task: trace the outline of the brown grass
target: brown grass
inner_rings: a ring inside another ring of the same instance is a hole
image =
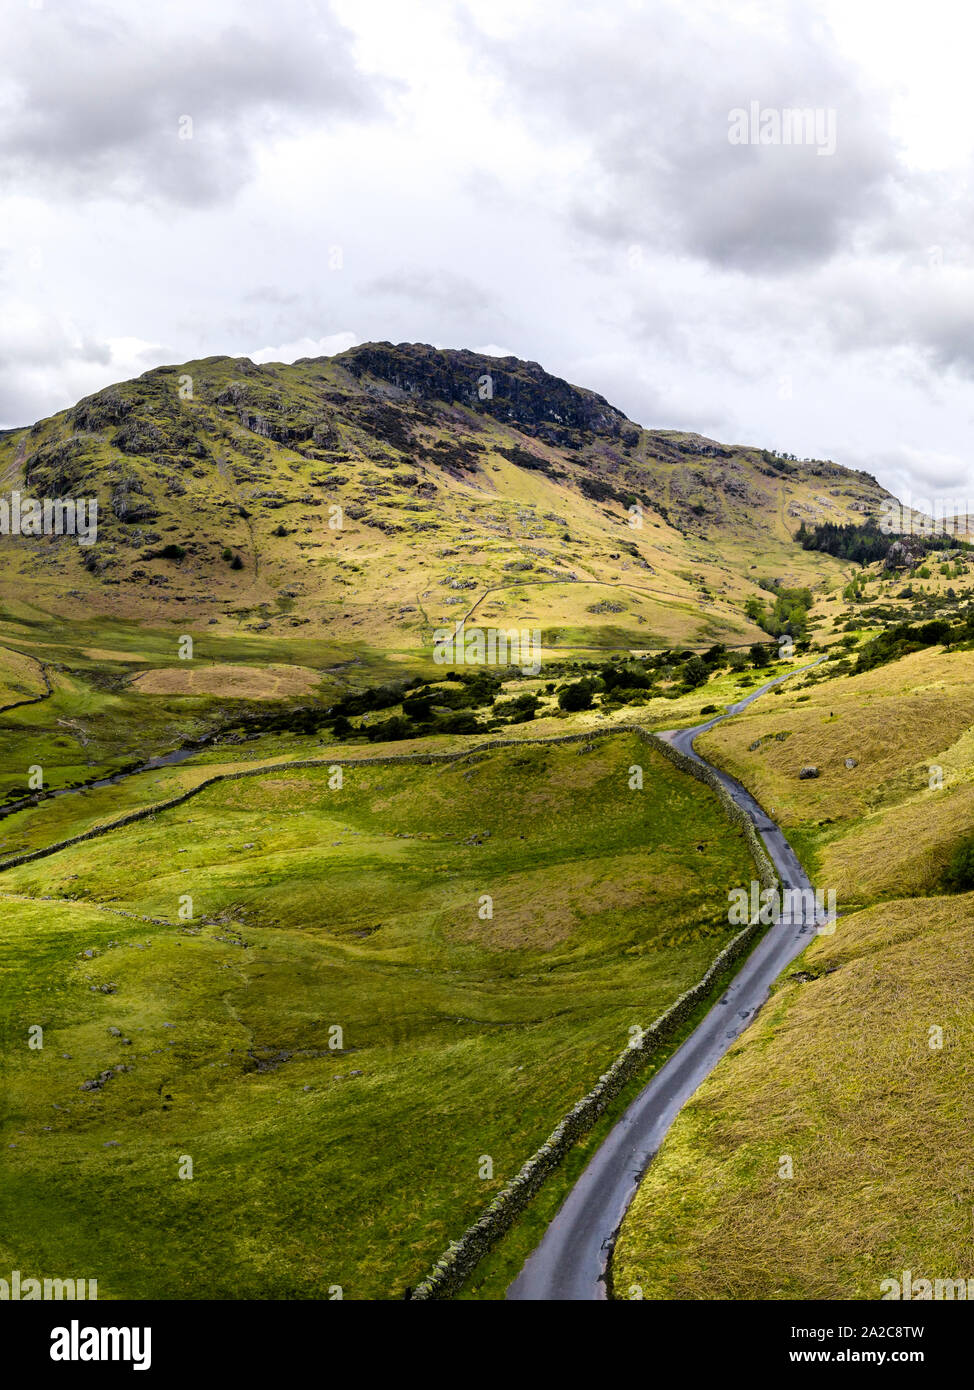
[[[232,664],[221,664],[202,667],[167,667],[144,672],[133,680],[132,688],[144,694],[159,695],[212,696],[238,699],[277,700],[308,693],[321,683],[321,673],[304,667],[285,665],[270,665],[262,668]]]
[[[646,1298],[879,1298],[879,1280],[907,1268],[929,1278],[974,1276],[974,1172],[968,1139],[974,1120],[974,896],[882,904],[841,922],[834,937],[817,939],[800,964],[817,977],[800,983],[791,972],[768,1007],[683,1111],[646,1177],[622,1229],[615,1259],[616,1296],[639,1284]],[[943,1027],[943,1049],[929,1047],[930,1028]],[[778,1177],[781,1158],[791,1157],[794,1178]]]

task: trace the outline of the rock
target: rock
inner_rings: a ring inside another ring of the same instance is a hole
[[[110,1026],[107,1030],[111,1036],[116,1037],[121,1037],[121,1029],[114,1026]]]
[[[820,777],[820,771],[816,766],[810,765],[806,765],[799,771],[799,779],[810,779]]]
[[[845,758],[845,768],[850,769],[855,768],[858,764],[857,760],[853,758]]]

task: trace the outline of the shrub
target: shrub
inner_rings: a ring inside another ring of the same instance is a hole
[[[707,682],[711,671],[701,657],[694,655],[685,664],[683,675],[685,683],[692,688],[699,686]]]
[[[558,698],[559,707],[568,712],[576,712],[591,708],[593,703],[593,691],[591,682],[584,679],[567,686],[559,693]]]
[[[493,710],[494,714],[505,717],[512,723],[518,723],[533,720],[539,706],[539,701],[536,695],[528,693],[519,695],[511,699],[494,701]]]
[[[974,835],[963,841],[955,847],[947,866],[944,878],[945,885],[950,891],[965,892],[974,889]]]

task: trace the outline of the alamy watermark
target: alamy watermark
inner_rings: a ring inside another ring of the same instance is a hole
[[[974,1278],[916,1278],[910,1270],[903,1270],[901,1278],[887,1277],[880,1281],[881,1296],[883,1301],[933,1301],[974,1300]]]
[[[777,923],[785,925],[814,924],[819,935],[834,935],[837,910],[837,890],[787,888],[782,891],[779,887],[763,889],[758,881],[752,880],[749,889],[742,887],[729,890],[728,895],[729,908],[727,921],[732,925],[771,925]]]
[[[536,676],[541,672],[541,630],[537,629],[466,628],[463,622],[457,622],[453,629],[436,629],[433,635],[433,660],[437,665],[509,666],[518,667],[523,675]]]
[[[805,145],[815,148],[817,155],[833,155],[836,149],[836,112],[834,108],[787,108],[761,107],[759,100],[752,100],[746,108],[733,108],[728,113],[728,140],[732,145],[777,146]]]
[[[90,1301],[97,1300],[97,1279],[86,1279],[36,1278],[23,1276],[19,1270],[13,1270],[9,1279],[0,1277],[0,1301],[24,1301],[45,1300]]]
[[[136,1371],[148,1370],[151,1366],[151,1327],[118,1327],[81,1326],[78,1319],[73,1319],[68,1326],[55,1327],[51,1332],[50,1360],[54,1361],[87,1362],[123,1361],[132,1363],[132,1369]]]
[[[966,536],[970,518],[974,518],[974,499],[957,497],[919,497],[911,498],[908,492],[904,503],[892,497],[884,499],[880,507],[879,530],[885,535],[930,536],[938,534]]]
[[[98,502],[96,498],[80,498],[40,499],[21,496],[20,491],[13,491],[8,498],[0,496],[0,535],[22,536],[61,535],[76,536],[80,546],[91,546],[97,539]]]

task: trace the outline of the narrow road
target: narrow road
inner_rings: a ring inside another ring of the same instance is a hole
[[[696,1028],[633,1101],[587,1165],[538,1246],[506,1293],[509,1300],[601,1301],[607,1297],[606,1272],[616,1234],[644,1173],[676,1116],[767,1000],[772,983],[812,940],[818,925],[810,911],[806,922],[803,911],[795,913],[796,921],[773,923],[741,967],[730,985]],[[714,770],[733,798],[753,819],[773,861],[784,888],[811,889],[811,885],[781,830],[743,786],[718,769]],[[742,709],[795,671],[770,681],[714,719],[692,729],[667,732],[662,737],[697,761],[704,762],[692,747],[696,737]]]

